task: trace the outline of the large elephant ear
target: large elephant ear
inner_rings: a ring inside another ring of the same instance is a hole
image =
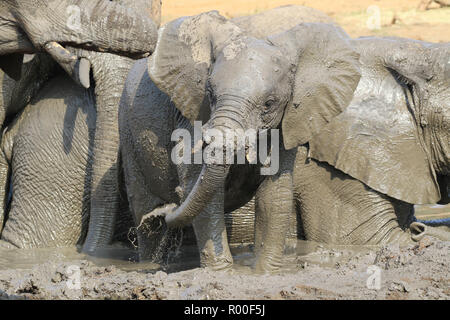
[[[240,36],[241,32],[239,28],[221,16],[215,10],[195,16],[180,18],[164,26],[159,30],[158,43],[154,53],[149,60],[149,75],[156,85],[169,96],[183,115],[192,123],[197,120],[208,121],[210,112],[206,93],[206,83],[215,52],[219,51],[225,43],[236,37]]]
[[[24,56],[23,54],[14,53],[6,55],[0,57],[0,67],[2,71],[6,73],[9,77],[17,81],[20,80],[21,76],[23,62]]]
[[[418,121],[413,112],[413,104],[415,100],[406,86],[402,85],[390,65],[389,69],[385,66],[386,59],[379,60],[377,51],[382,50],[384,54],[387,49],[391,54],[395,54],[395,42],[382,46],[377,39],[362,39],[354,42],[360,42],[361,63],[364,76],[361,80],[351,104],[342,114],[335,118],[316,135],[310,142],[311,157],[317,160],[325,162],[361,181],[373,189],[396,199],[415,204],[435,203],[440,200],[440,193],[435,172],[418,129]]]
[[[359,56],[352,46],[349,38],[341,28],[332,25],[320,23],[304,23],[269,39],[273,43],[286,48],[287,54],[295,59],[296,71],[292,100],[287,107],[282,122],[282,129],[285,148],[290,149],[305,143],[333,118],[342,112],[348,105],[358,84],[360,78],[359,61]]]

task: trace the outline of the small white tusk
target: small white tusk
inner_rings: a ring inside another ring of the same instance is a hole
[[[85,58],[81,58],[79,63],[78,70],[79,79],[82,86],[87,89],[90,87],[90,76],[91,64],[89,60]]]

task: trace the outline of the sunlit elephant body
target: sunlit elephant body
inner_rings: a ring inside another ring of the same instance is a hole
[[[66,76],[60,75],[47,82],[37,96],[35,102],[27,106],[9,127],[3,136],[2,149],[11,170],[11,199],[5,225],[1,234],[1,241],[5,247],[17,248],[48,247],[68,246],[82,243],[86,232],[89,215],[90,184],[92,165],[92,147],[88,142],[93,140],[95,129],[95,96],[92,90],[83,89]]]
[[[97,202],[106,200],[111,207],[119,206],[117,190],[112,190],[106,195],[100,189],[112,187],[107,174],[116,178],[114,172],[118,148],[117,111],[124,81],[134,60],[107,53],[95,53],[92,49],[132,56],[137,52],[148,55],[154,50],[156,36],[156,26],[149,16],[141,16],[131,9],[112,3],[87,3],[76,1],[70,4],[60,3],[60,5],[79,5],[85,23],[90,26],[87,34],[78,41],[61,31],[53,40],[71,45],[64,48],[56,44],[56,49],[44,47],[48,54],[40,54],[23,65],[21,60],[17,65],[22,71],[16,80],[6,74],[3,75],[3,109],[6,116],[12,117],[31,101],[31,105],[8,130],[2,144],[1,185],[2,208],[9,209],[1,212],[0,221],[4,231],[2,241],[16,247],[57,246],[80,244],[86,235],[89,210],[85,209],[94,204],[104,210],[109,209]],[[136,9],[147,9],[151,12],[151,1],[133,1],[130,5]],[[105,32],[103,24],[96,24],[101,17],[100,8],[105,22],[114,19],[115,25]],[[53,36],[34,33],[34,51],[41,50],[37,39]],[[46,11],[39,7],[41,24],[45,24]],[[57,24],[60,7],[52,8],[56,10],[52,21]],[[0,57],[3,62],[11,60],[15,53]],[[26,12],[30,10],[24,1],[19,7]],[[97,15],[86,13],[94,4]],[[23,32],[24,27],[18,24],[18,32]],[[24,51],[21,46],[17,51],[19,55]],[[113,18],[114,14],[119,14],[119,19]],[[128,40],[124,33],[134,38]],[[90,71],[94,82],[90,83]],[[75,84],[81,84],[80,88],[75,88]],[[67,19],[65,13],[60,19]],[[51,220],[56,222],[53,228]],[[5,67],[7,73],[12,71]],[[39,133],[40,126],[44,132]],[[3,35],[8,34],[1,29]],[[12,196],[8,196],[8,188]]]

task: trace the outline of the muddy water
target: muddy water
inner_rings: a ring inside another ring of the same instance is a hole
[[[48,262],[63,263],[68,263],[73,262],[76,264],[82,260],[92,261],[96,266],[114,266],[124,271],[138,271],[155,272],[159,270],[172,271],[181,271],[192,266],[195,267],[197,263],[194,249],[188,247],[183,249],[170,265],[162,265],[151,262],[137,262],[137,256],[136,251],[126,248],[118,248],[114,247],[102,250],[96,253],[95,257],[80,253],[79,247],[67,247],[65,248],[52,248],[22,249],[10,250],[0,249],[0,270],[17,269],[30,269],[37,265]],[[185,263],[181,263],[184,259]]]
[[[199,267],[199,259],[196,246],[185,246],[181,247],[170,263],[162,265],[149,262],[136,262],[136,251],[125,248],[109,248],[97,253],[95,258],[79,252],[79,248],[74,247],[68,248],[23,249],[9,250],[0,249],[0,270],[17,269],[30,269],[36,266],[47,262],[64,263],[74,262],[75,265],[81,260],[88,260],[99,266],[113,266],[124,271],[143,271],[152,273],[161,270],[169,273],[182,271]],[[344,262],[359,253],[376,249],[376,246],[334,246],[299,240],[299,241],[289,244],[285,252],[284,265],[280,272],[285,273],[297,272],[299,268],[307,264],[325,267],[333,267],[339,262]],[[250,246],[241,246],[232,248],[235,265],[234,268],[236,272],[246,274],[252,273],[252,267],[256,259]]]

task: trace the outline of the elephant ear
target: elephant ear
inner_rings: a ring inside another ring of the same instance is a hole
[[[364,76],[361,80],[350,106],[340,115],[334,119],[310,140],[310,147],[311,157],[319,161],[326,162],[338,169],[361,181],[373,189],[396,199],[415,204],[435,203],[440,200],[440,193],[435,172],[418,129],[418,123],[413,112],[414,98],[406,86],[400,83],[394,71],[375,59],[378,48],[394,50],[393,44],[386,46],[378,46],[375,39],[369,40],[360,40],[362,69]]]
[[[230,41],[241,34],[240,29],[220,15],[215,10],[195,16],[180,18],[164,26],[159,30],[158,43],[154,53],[149,60],[149,74],[153,82],[170,97],[176,106],[187,119],[192,123],[197,120],[208,121],[210,111],[206,91],[206,85],[209,72],[214,57],[214,53],[219,51],[226,42]]]
[[[281,34],[268,38],[271,42],[286,49],[288,56],[293,57],[296,68],[295,80],[292,99],[286,108],[282,123],[282,127],[285,149],[291,149],[305,143],[333,118],[342,112],[348,105],[358,84],[360,78],[359,61],[359,56],[352,46],[349,38],[341,28],[332,25],[320,23],[306,23],[299,25]]]
[[[13,53],[14,54],[10,54],[0,57],[0,66],[1,70],[7,74],[8,76],[16,81],[20,80],[21,76],[23,62],[24,56],[23,54]]]

